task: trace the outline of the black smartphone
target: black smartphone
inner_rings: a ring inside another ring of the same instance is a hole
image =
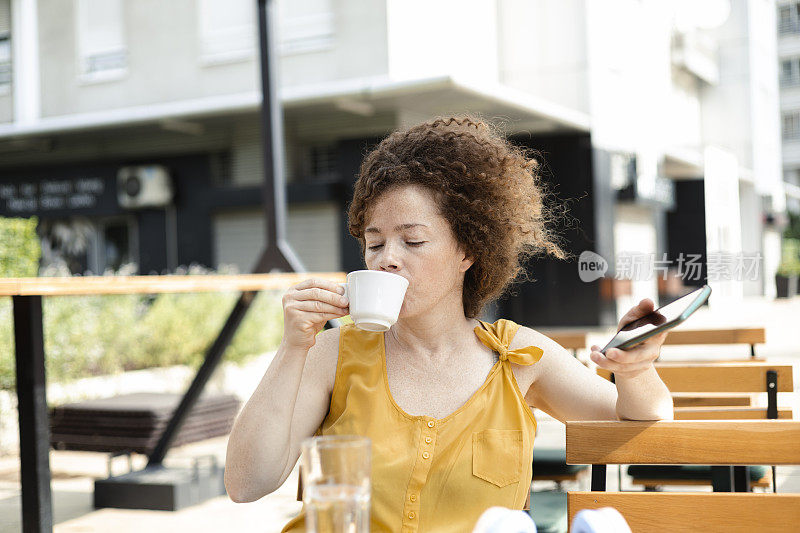
[[[651,313],[628,324],[621,328],[601,351],[604,355],[609,348],[630,349],[651,337],[678,325],[683,322],[702,305],[706,302],[711,292],[711,288],[707,284],[679,298],[674,301],[655,310]]]

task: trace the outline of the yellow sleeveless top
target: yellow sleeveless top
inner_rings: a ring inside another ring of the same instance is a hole
[[[522,509],[528,496],[532,473],[532,454],[536,422],[516,382],[510,363],[529,365],[538,361],[544,352],[535,346],[511,351],[508,347],[520,325],[507,320],[499,320],[493,324],[482,323],[474,329],[480,340],[500,356],[484,382],[465,404],[444,419],[409,415],[396,404],[389,389],[386,368],[384,334],[361,331],[350,324],[340,329],[339,357],[329,412],[318,433],[324,435],[351,434],[370,437],[372,443],[372,489],[370,519],[372,532],[470,532],[484,510],[493,506]],[[284,527],[283,532],[304,530],[304,510]]]

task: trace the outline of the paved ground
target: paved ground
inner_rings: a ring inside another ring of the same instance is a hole
[[[281,489],[257,502],[249,504],[235,504],[225,497],[215,498],[200,505],[177,512],[138,511],[109,509],[93,510],[92,505],[93,478],[106,476],[106,456],[103,454],[51,451],[55,528],[56,533],[121,533],[146,531],[150,533],[191,531],[195,533],[218,531],[259,532],[266,533],[275,532],[300,509],[295,497],[297,484],[296,471]],[[763,299],[749,299],[738,304],[722,306],[717,309],[702,309],[691,320],[691,327],[720,326],[763,326],[767,328],[767,344],[759,349],[759,355],[775,360],[795,363],[794,379],[795,387],[800,386],[800,348],[797,341],[797,326],[800,322],[800,297],[787,301],[767,301]],[[0,462],[0,533],[20,531],[20,505],[17,457],[1,457]],[[213,453],[223,462],[226,439],[220,438],[173,450],[167,459],[174,464],[187,464],[191,457]],[[539,430],[535,447],[564,446],[564,425],[537,411]],[[800,493],[800,467],[778,467],[778,491]],[[703,357],[735,358],[748,356],[748,349],[743,347],[703,348]],[[669,347],[663,349],[662,355],[666,360],[697,357],[697,348]],[[780,405],[791,405],[796,413],[800,413],[800,393],[779,398]],[[608,473],[608,488],[613,491],[618,487],[616,467],[610,467]],[[601,330],[590,338],[590,342],[600,344],[609,336]],[[534,489],[552,488],[549,482],[536,482]],[[628,478],[623,477],[623,489],[631,488]],[[145,459],[137,456],[136,467],[143,465]],[[124,468],[123,461],[119,459],[116,468]],[[579,486],[588,487],[588,480],[583,480]]]

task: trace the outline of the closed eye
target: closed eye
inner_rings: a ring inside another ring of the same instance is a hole
[[[419,241],[417,242],[406,242],[407,245],[416,247],[421,245],[425,243],[427,241]],[[384,246],[382,245],[384,244],[378,244],[376,245],[368,246],[369,251],[370,250],[377,250]]]

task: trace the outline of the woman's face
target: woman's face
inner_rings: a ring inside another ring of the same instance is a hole
[[[380,270],[401,275],[410,281],[400,313],[401,318],[413,317],[429,310],[441,302],[456,298],[460,305],[464,274],[473,263],[460,249],[448,221],[440,214],[432,192],[421,186],[410,185],[392,189],[379,196],[371,206],[367,214],[365,229],[365,262],[369,270]]]

